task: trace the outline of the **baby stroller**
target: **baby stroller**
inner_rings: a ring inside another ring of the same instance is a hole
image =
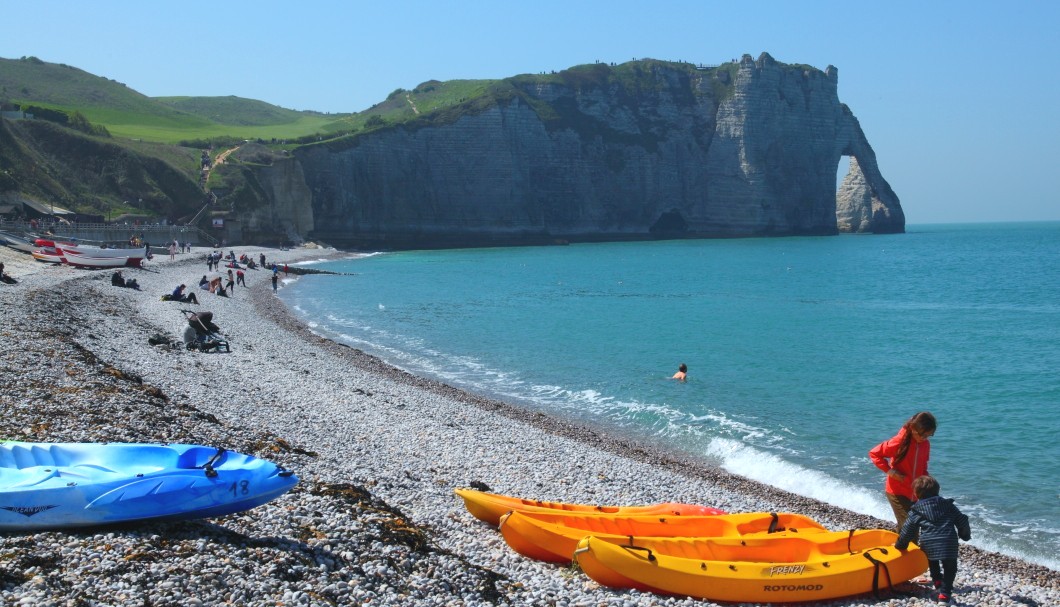
[[[181,310],[188,318],[188,326],[185,330],[183,338],[188,350],[195,350],[203,352],[231,352],[229,344],[220,333],[220,328],[212,322],[213,313],[208,311],[196,312],[189,310]]]

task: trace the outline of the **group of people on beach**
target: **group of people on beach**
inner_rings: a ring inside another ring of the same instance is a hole
[[[207,263],[210,271],[216,268],[219,272],[222,261],[227,259],[227,282],[220,276],[209,277],[204,274],[198,282],[198,286],[201,291],[220,296],[229,297],[234,294],[237,285],[248,287],[242,263],[249,267],[255,266],[253,259],[244,254],[237,259],[233,250],[226,258],[217,251],[207,254]],[[187,291],[187,286],[184,282],[174,288],[172,292],[162,298],[172,301],[199,304],[199,297],[193,292]],[[263,252],[260,256],[263,265],[265,256]]]
[[[230,267],[238,262],[234,251],[230,251],[228,255],[225,255],[217,250],[215,250],[207,255],[206,259],[208,270],[209,271],[219,270],[223,260]]]
[[[252,258],[244,254],[237,258],[233,250],[225,257],[218,251],[214,251],[206,256],[209,270],[220,269],[221,264],[224,260],[228,268],[226,272],[227,281],[223,280],[222,276],[215,276],[211,278],[204,274],[198,282],[199,289],[208,293],[229,298],[234,294],[236,286],[241,285],[248,288],[242,264],[249,268],[257,269],[258,265]],[[193,292],[187,291],[187,284],[181,283],[174,288],[172,292],[164,296],[163,299],[188,303],[199,304],[199,297]],[[274,263],[266,267],[265,254],[261,253],[259,257],[260,261],[260,267],[271,269],[273,291],[277,289],[281,266]],[[289,267],[285,263],[281,269],[286,275]]]
[[[218,296],[227,297],[233,295],[237,284],[241,284],[246,288],[245,276],[242,270],[238,270],[235,276],[230,268],[227,272],[227,281],[223,281],[222,276],[215,276],[210,278],[206,275],[202,276],[198,283],[199,289]]]
[[[932,413],[923,411],[912,416],[894,436],[869,450],[868,455],[872,463],[886,474],[885,492],[896,520],[896,528],[899,535],[895,545],[899,550],[906,550],[911,542],[916,542],[928,559],[930,578],[920,577],[915,581],[932,584],[939,603],[950,603],[957,570],[959,540],[970,541],[971,535],[969,519],[954,505],[953,500],[940,496],[940,483],[927,471],[930,454],[930,439],[936,431],[937,421]],[[671,379],[683,382],[687,381],[687,364],[681,363]]]

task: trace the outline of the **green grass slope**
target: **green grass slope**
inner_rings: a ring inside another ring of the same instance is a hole
[[[173,128],[206,128],[210,122],[193,115],[177,111],[119,83],[64,64],[52,64],[30,57],[16,60],[0,58],[0,101],[23,105],[33,105],[70,112],[79,111],[93,123],[105,125],[114,134],[127,132],[130,125],[149,125]]]
[[[104,126],[115,137],[169,143],[220,138],[259,139],[289,139],[332,132],[346,127],[340,121],[343,116],[331,116],[314,112],[297,112],[254,100],[235,97],[148,97],[118,82],[63,64],[48,63],[32,57],[17,59],[0,59],[0,102],[23,105],[32,105],[69,112],[79,111],[93,123]]]
[[[150,115],[162,117],[173,117],[176,112],[121,83],[98,76],[68,65],[48,63],[32,57],[18,59],[0,59],[0,99],[11,102],[31,103],[42,106],[78,108],[87,115],[91,111],[101,109],[126,112],[135,115]]]
[[[302,118],[313,117],[329,119],[329,117],[316,112],[301,112],[283,108],[260,101],[233,96],[213,97],[182,97],[157,97],[153,99],[176,110],[203,118],[219,124],[238,126],[259,126],[287,124],[300,121]],[[329,120],[336,120],[334,116]]]
[[[355,131],[385,124],[398,124],[416,120],[421,117],[452,108],[460,107],[476,99],[488,96],[491,89],[497,85],[498,80],[455,80],[443,82],[432,80],[421,84],[412,90],[400,89],[395,90],[383,101],[362,112],[341,117],[336,123],[345,127],[337,130]]]

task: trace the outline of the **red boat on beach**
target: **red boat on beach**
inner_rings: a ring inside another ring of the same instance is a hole
[[[60,252],[52,247],[43,247],[31,251],[31,254],[36,260],[47,263],[62,264],[64,260]]]

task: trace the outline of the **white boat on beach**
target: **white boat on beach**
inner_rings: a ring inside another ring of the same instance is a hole
[[[57,247],[64,253],[68,253],[85,257],[98,258],[122,258],[126,260],[128,265],[134,266],[138,267],[145,257],[143,249],[118,249],[90,247],[82,245],[75,245],[61,244]]]
[[[109,268],[129,266],[139,267],[143,257],[132,258],[127,255],[123,256],[115,256],[99,257],[86,255],[70,250],[63,248],[61,251],[63,261],[69,265],[87,268]]]
[[[31,253],[39,247],[29,240],[25,238],[6,232],[0,232],[0,243],[17,250],[28,253]]]

